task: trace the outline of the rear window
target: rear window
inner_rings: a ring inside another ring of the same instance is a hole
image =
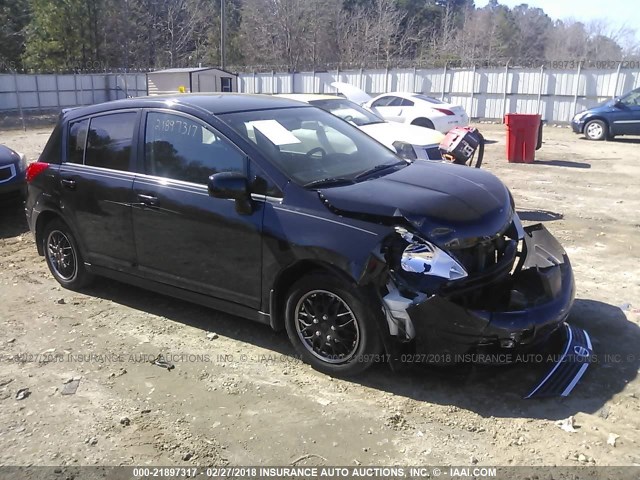
[[[414,97],[431,103],[434,104],[443,104],[446,102],[443,102],[435,98],[427,96],[428,95],[419,94],[415,94]]]
[[[88,134],[85,158],[85,165],[124,171],[129,170],[133,134],[137,118],[137,112],[126,112],[95,117],[91,118]]]

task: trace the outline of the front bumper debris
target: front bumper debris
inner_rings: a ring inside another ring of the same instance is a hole
[[[586,371],[590,363],[593,353],[591,340],[587,332],[581,329],[565,323],[565,343],[561,354],[553,365],[525,398],[532,398],[556,396],[568,396]]]

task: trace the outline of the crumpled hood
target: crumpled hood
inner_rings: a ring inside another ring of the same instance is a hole
[[[614,105],[614,101],[610,99],[595,106],[580,112],[579,113],[589,112],[590,113],[604,113],[609,112],[615,110]]]
[[[497,177],[483,170],[437,162],[418,161],[398,171],[370,180],[347,186],[322,189],[320,195],[326,206],[346,216],[363,216],[374,221],[377,216],[381,221],[398,218],[399,223],[403,217],[422,234],[435,243],[443,246],[452,242],[479,237],[491,237],[504,231],[511,224],[513,213],[510,195],[507,188]]]

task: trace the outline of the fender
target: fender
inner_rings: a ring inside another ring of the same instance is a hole
[[[31,208],[27,205],[27,212],[31,212],[31,216],[27,218],[29,226],[35,238],[38,254],[42,256],[44,255],[42,244],[40,237],[44,225],[43,221],[48,217],[55,216],[61,219],[68,226],[75,238],[82,255],[86,259],[86,246],[83,240],[79,234],[74,221],[64,210],[59,207],[60,203],[57,196],[42,192],[38,196]],[[46,181],[53,181],[57,176],[57,168],[49,180],[49,177]]]

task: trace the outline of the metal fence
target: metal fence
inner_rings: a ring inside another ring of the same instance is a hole
[[[106,101],[124,98],[128,95],[133,96],[147,95],[146,74],[49,74],[35,75],[13,74],[1,74],[0,79],[0,111],[4,112],[29,113],[41,113],[57,111],[65,107],[94,104]]]
[[[580,68],[576,70],[511,68],[507,66],[502,68],[432,69],[373,69],[345,70],[287,73],[240,73],[238,85],[241,92],[254,93],[337,93],[330,84],[335,81],[350,83],[373,95],[391,91],[422,92],[449,102],[463,106],[473,119],[502,119],[505,113],[539,113],[546,122],[568,122],[575,113],[640,86],[640,70],[619,68],[610,70]]]
[[[449,102],[462,105],[472,118],[501,120],[506,112],[540,113],[546,122],[568,122],[576,112],[640,86],[640,69],[585,69],[569,70],[541,68],[537,69],[517,68],[445,68],[439,69],[372,69],[299,72],[239,73],[238,86],[240,92],[255,93],[337,93],[330,84],[335,81],[350,83],[373,95],[393,91],[422,92]],[[40,75],[0,74],[0,112],[31,113],[55,112],[65,107],[93,104],[116,99],[147,94],[146,74],[46,74]]]

